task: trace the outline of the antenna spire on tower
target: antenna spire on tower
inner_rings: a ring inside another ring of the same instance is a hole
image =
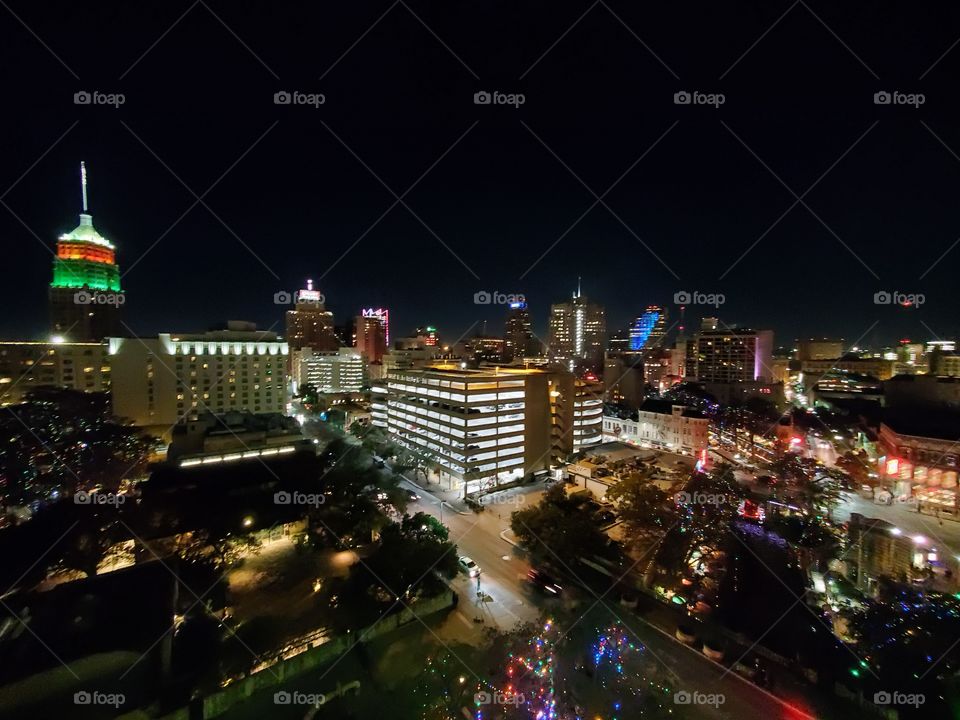
[[[85,164],[82,160],[80,164],[81,176],[82,198],[82,206],[84,214],[88,212],[87,185],[87,178],[86,173]]]
[[[578,278],[577,292],[576,296],[577,298],[581,297],[581,278],[579,275]]]

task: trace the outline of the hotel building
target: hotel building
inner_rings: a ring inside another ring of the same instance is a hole
[[[687,343],[686,375],[708,383],[725,383],[751,381],[772,381],[771,364],[772,360],[773,332],[769,330],[727,329],[704,327]]]
[[[111,391],[114,415],[127,419],[137,426],[148,427],[168,436],[172,425],[197,417],[204,412],[220,414],[232,411],[248,411],[254,413],[284,413],[286,408],[286,366],[289,346],[274,333],[259,331],[250,323],[230,322],[225,330],[182,334],[163,333],[155,338],[108,338],[108,351],[111,368]]]
[[[373,424],[386,428],[397,443],[428,456],[450,484],[463,488],[464,496],[488,490],[560,462],[571,454],[599,442],[602,413],[602,387],[586,385],[569,373],[517,368],[464,369],[458,365],[438,365],[423,370],[395,371],[374,389],[372,412]]]

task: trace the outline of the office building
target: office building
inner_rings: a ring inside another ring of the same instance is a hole
[[[430,457],[450,487],[462,488],[464,496],[484,491],[543,469],[575,452],[599,442],[602,406],[599,388],[576,380],[571,373],[516,368],[466,369],[453,363],[420,370],[398,371],[390,374],[381,385],[375,386],[372,413],[374,424],[386,428],[396,442]]]
[[[539,357],[542,353],[542,347],[540,342],[535,336],[532,330],[532,324],[528,307],[526,302],[513,302],[508,307],[504,333],[505,347],[504,353],[508,359],[531,357]]]
[[[121,317],[121,309],[125,301],[120,282],[120,275],[115,256],[116,247],[95,229],[88,211],[85,166],[81,163],[82,211],[79,217],[79,225],[70,232],[59,236],[52,278],[48,291],[51,333],[54,338],[73,342],[98,342],[108,336],[125,335]]]
[[[313,387],[321,394],[359,393],[365,382],[365,365],[363,357],[356,348],[340,348],[336,351],[315,351],[309,348],[298,350],[291,350],[292,377],[298,389],[307,384]]]
[[[660,306],[652,305],[647,307],[643,314],[632,322],[629,329],[629,352],[639,352],[651,348],[657,348],[663,345],[667,330],[668,311]]]
[[[204,412],[220,414],[232,411],[248,411],[254,413],[284,413],[286,409],[286,369],[288,346],[276,333],[257,331],[252,323],[230,321],[226,329],[197,333],[165,333],[149,338],[108,338],[113,411],[116,416],[127,419],[135,425],[154,429],[160,434],[168,435],[172,425],[197,417]]]
[[[381,363],[383,355],[388,347],[388,339],[389,315],[388,310],[369,308],[363,310],[355,320],[354,345],[369,363]]]
[[[294,307],[285,313],[286,331],[286,339],[291,351],[306,348],[322,351],[335,351],[341,345],[335,333],[333,313],[325,308],[325,297],[318,291],[314,289],[312,280],[307,280],[307,287],[298,291],[293,298]]]
[[[606,324],[604,307],[588,301],[587,297],[583,296],[579,287],[570,301],[552,305],[549,326],[548,353],[551,361],[561,365],[570,372],[586,369],[597,371],[602,370],[606,335]]]
[[[21,402],[29,392],[41,388],[57,387],[87,392],[97,392],[110,390],[110,372],[106,343],[54,342],[0,342],[0,407]]]
[[[605,395],[607,402],[624,405],[631,408],[638,408],[645,398],[646,388],[645,367],[642,359],[630,355],[616,354],[608,352],[605,358],[603,376]]]

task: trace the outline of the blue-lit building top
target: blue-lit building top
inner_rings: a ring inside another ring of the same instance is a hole
[[[662,315],[662,311],[658,308],[648,308],[642,315],[634,321],[630,329],[629,338],[629,347],[631,351],[638,351],[644,348]]]

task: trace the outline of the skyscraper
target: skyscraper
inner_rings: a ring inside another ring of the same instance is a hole
[[[86,174],[85,165],[81,163],[82,210],[79,225],[72,231],[59,236],[53,268],[53,278],[49,288],[49,305],[51,333],[59,338],[76,342],[97,342],[105,337],[123,335],[120,309],[125,300],[121,289],[119,269],[115,261],[115,246],[95,229],[88,211]]]
[[[380,308],[369,308],[361,311],[361,315],[356,318],[354,338],[354,345],[369,363],[380,363],[387,348],[388,338],[388,320],[389,314],[388,310]]]
[[[666,309],[656,305],[652,305],[647,307],[644,313],[632,322],[629,332],[629,351],[636,352],[660,346],[666,334],[668,313]]]
[[[325,308],[325,297],[313,287],[313,281],[308,279],[307,286],[296,294],[294,309],[286,311],[286,339],[291,350],[297,350],[305,348],[322,351],[336,351],[341,345],[335,334],[333,313]]]
[[[539,356],[542,351],[540,341],[536,339],[532,329],[532,325],[528,308],[526,302],[515,302],[509,304],[505,325],[504,339],[505,343],[505,355],[509,358],[518,358]]]
[[[598,371],[602,370],[606,331],[605,312],[602,306],[589,302],[587,297],[582,295],[579,285],[570,301],[552,305],[549,323],[549,355],[552,362],[563,364],[568,370],[587,369]]]

